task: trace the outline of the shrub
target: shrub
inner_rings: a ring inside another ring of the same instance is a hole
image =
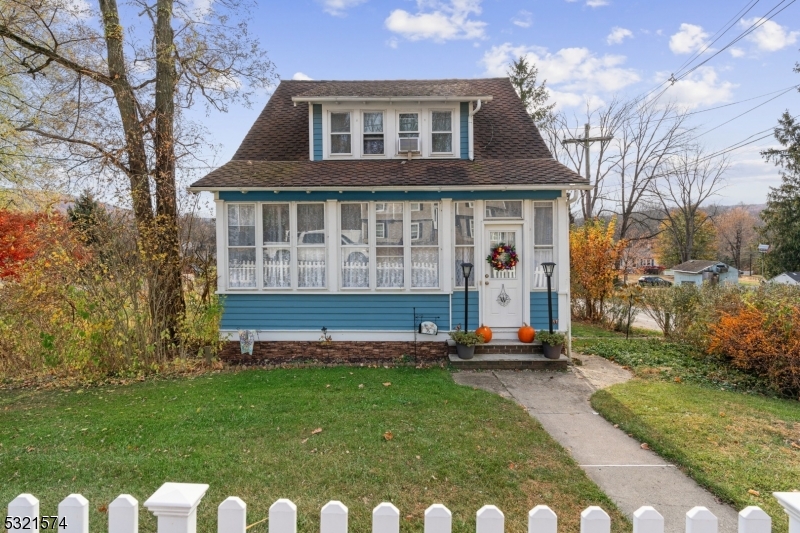
[[[604,303],[614,291],[614,280],[618,278],[620,261],[627,242],[614,240],[615,222],[613,218],[608,224],[600,220],[590,220],[580,227],[573,227],[570,233],[570,277],[573,307],[571,312],[578,318],[594,321],[602,320],[604,312]]]
[[[649,288],[643,290],[641,303],[644,313],[653,319],[659,327],[666,338],[671,339],[680,339],[686,337],[695,318],[700,299],[699,289],[694,285],[680,285],[667,288]]]
[[[469,347],[475,346],[484,343],[484,337],[478,334],[460,329],[457,329],[450,332],[450,336],[453,341],[458,344]]]

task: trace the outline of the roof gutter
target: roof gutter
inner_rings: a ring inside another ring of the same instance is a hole
[[[474,160],[473,121],[473,115],[480,111],[482,107],[482,99],[478,98],[476,106],[473,110],[471,101],[469,105],[468,130],[468,156],[470,161]]]
[[[322,96],[314,97],[295,96],[291,99],[295,103],[302,102],[317,103],[336,102],[334,103],[351,102],[387,102],[391,103],[396,102],[458,102],[480,100],[487,102],[492,100],[493,96],[425,96],[383,97],[332,96]]]
[[[239,187],[190,187],[186,190],[193,193],[202,192],[221,192],[230,191],[234,192],[257,191],[290,192],[337,192],[341,193],[345,191],[370,192],[384,192],[435,191],[439,192],[456,191],[472,191],[545,190],[586,190],[591,189],[591,185],[584,183],[571,183],[567,184],[515,185],[498,186],[494,185],[471,186],[467,185],[453,186],[379,186],[357,187],[333,187],[329,186],[323,187],[249,187],[245,186]]]

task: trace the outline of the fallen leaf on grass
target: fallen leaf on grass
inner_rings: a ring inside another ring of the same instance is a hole
[[[386,387],[387,387],[391,386],[391,382],[385,382],[382,384]]]
[[[791,442],[791,447],[793,448],[800,449],[800,445],[799,444],[795,442]]]
[[[301,440],[301,444],[304,444],[310,439],[306,438]]]
[[[512,470],[516,469],[515,468],[515,464],[514,463],[510,463],[509,465],[509,469]]]
[[[753,489],[749,489],[748,492],[750,494],[754,496],[760,496],[760,492]]]
[[[650,446],[646,443],[642,443],[640,447],[643,449],[648,450],[650,449]]]
[[[321,427],[314,429],[311,433],[311,435],[313,435],[321,433],[323,431]]]
[[[721,417],[725,417],[725,413],[723,412],[719,412],[719,416]]]
[[[679,383],[683,382],[681,381],[683,380],[679,377],[675,377],[674,380],[674,382]]]
[[[392,440],[393,438],[393,434],[391,431],[387,431],[383,434],[383,438],[387,441]]]
[[[364,384],[359,384],[358,387],[359,389],[363,389],[364,388]]]

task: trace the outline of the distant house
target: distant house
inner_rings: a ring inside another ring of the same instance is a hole
[[[785,272],[777,276],[776,276],[769,280],[770,283],[778,283],[792,285],[800,285],[800,272]]]
[[[679,285],[694,284],[700,286],[705,282],[714,283],[738,283],[739,271],[735,268],[719,261],[697,260],[690,260],[673,267],[674,279],[674,284]]]

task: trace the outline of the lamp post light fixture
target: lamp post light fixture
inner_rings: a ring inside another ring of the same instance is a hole
[[[465,310],[464,331],[468,331],[468,294],[469,278],[472,272],[473,268],[473,263],[462,263],[461,266],[464,279],[465,295]]]
[[[549,333],[553,334],[553,316],[552,305],[551,284],[551,280],[556,264],[552,262],[546,262],[541,264],[541,268],[542,267],[547,280],[548,307],[549,325]]]

